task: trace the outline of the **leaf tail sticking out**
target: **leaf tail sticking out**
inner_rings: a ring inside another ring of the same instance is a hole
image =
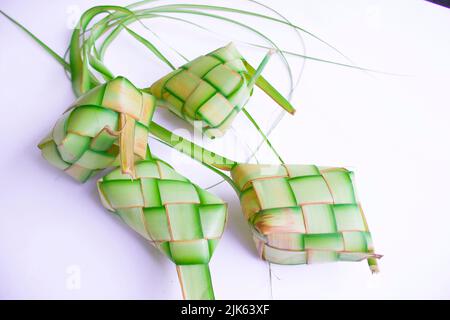
[[[182,289],[183,298],[186,300],[215,300],[209,266],[208,264],[195,264],[193,265],[177,265],[177,271],[179,279]]]
[[[24,26],[14,19],[1,10],[0,9],[0,13],[4,16],[28,35],[37,43],[48,53],[61,65],[63,66],[65,70],[70,71],[70,65],[60,56],[53,50],[49,47]]]
[[[135,129],[135,120],[129,115],[121,112],[120,117],[121,129],[119,138],[120,152],[120,161],[121,169],[123,174],[128,174],[131,178],[135,179],[134,156],[134,151],[135,135],[134,137]]]
[[[258,87],[262,90],[280,106],[289,113],[293,115],[296,111],[289,101],[277,90],[262,76],[257,72],[261,73],[262,71],[259,67],[255,70],[248,62],[244,60],[244,64],[249,74],[252,78],[256,78],[255,83]]]

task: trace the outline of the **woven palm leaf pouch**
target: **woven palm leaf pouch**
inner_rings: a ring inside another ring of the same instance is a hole
[[[285,265],[310,264],[326,262],[367,260],[372,272],[378,272],[377,260],[382,257],[375,251],[369,227],[355,190],[353,172],[345,168],[310,165],[286,165],[257,123],[245,108],[256,86],[287,112],[294,115],[296,109],[261,75],[272,53],[285,54],[365,70],[358,67],[307,56],[300,53],[283,51],[269,38],[243,21],[239,22],[218,14],[222,12],[233,12],[282,24],[307,33],[337,51],[321,39],[286,20],[240,9],[196,4],[173,4],[137,9],[138,6],[157,1],[142,1],[125,7],[115,6],[99,6],[91,8],[82,14],[73,32],[70,44],[68,61],[56,53],[19,23],[1,11],[3,15],[27,33],[69,73],[74,91],[78,98],[57,121],[51,131],[38,145],[43,157],[52,165],[80,182],[85,182],[104,169],[111,170],[97,181],[97,187],[102,205],[121,219],[127,225],[157,248],[175,264],[184,299],[215,299],[209,263],[223,233],[227,219],[227,204],[218,197],[187,179],[167,163],[152,156],[148,143],[148,134],[197,160],[227,181],[238,194],[243,213],[251,229],[259,256],[268,262]],[[166,13],[182,13],[213,17],[243,26],[271,43],[269,47],[246,43],[270,50],[255,70],[244,58],[232,43],[201,56],[176,69],[153,44],[126,26],[146,18],[162,18]],[[229,129],[241,110],[262,136],[282,164],[272,165],[240,163],[211,152],[176,135],[152,121],[156,106],[166,107],[172,112],[197,128],[196,121],[201,122],[203,134],[210,138],[222,137]],[[116,77],[102,61],[105,50],[124,29],[174,70],[141,91],[123,76]],[[294,88],[289,61],[285,61],[292,82],[291,93]],[[105,17],[94,19],[97,15],[106,13]]]
[[[196,121],[201,121],[203,133],[210,138],[222,137],[230,127],[235,117],[247,102],[253,91],[254,83],[261,88],[288,112],[292,113],[296,111],[285,98],[276,91],[260,74],[268,59],[264,59],[262,65],[256,70],[250,66],[238,51],[234,44],[230,43],[226,46],[199,57],[178,68],[154,83],[151,87],[145,90],[156,97],[165,101],[168,109],[178,116],[192,124]]]
[[[227,214],[227,205],[219,198],[194,184],[178,173],[166,163],[157,159],[148,159],[135,163],[136,176],[132,179],[118,168],[106,175],[98,181],[98,189],[103,205],[109,210],[119,215],[124,222],[145,238],[150,241],[176,264],[184,299],[213,299],[214,296],[208,264],[222,234],[225,226]]]
[[[39,144],[43,157],[54,166],[62,170],[80,182],[85,182],[96,173],[107,168],[115,168],[98,181],[98,189],[102,203],[105,208],[117,214],[125,223],[158,248],[176,264],[184,299],[214,299],[214,293],[208,264],[224,229],[227,215],[227,205],[219,198],[194,184],[178,173],[167,163],[153,158],[148,147],[148,136],[155,105],[154,97],[137,89],[133,84],[123,77],[119,77],[92,89],[80,97],[57,122],[50,134]]]
[[[375,253],[371,235],[362,209],[355,192],[352,172],[344,168],[320,167],[313,165],[276,165],[238,164],[231,171],[232,178],[240,190],[240,200],[243,212],[252,230],[259,256],[267,261],[279,264],[305,264],[340,261],[356,261],[367,260],[372,271],[377,272],[377,259],[382,257]]]
[[[134,160],[145,159],[149,134],[148,127],[151,121],[155,108],[155,98],[149,94],[140,91],[129,81],[122,77],[118,77],[108,82],[94,88],[79,97],[75,102],[62,116],[56,123],[50,134],[41,141],[38,146],[41,150],[43,156],[49,163],[65,172],[78,181],[84,182],[96,173],[106,168],[122,164],[123,170],[131,174]]]

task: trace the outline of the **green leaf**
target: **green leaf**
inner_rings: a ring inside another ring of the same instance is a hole
[[[293,114],[295,113],[295,109],[286,98],[273,87],[266,79],[261,76],[258,76],[255,81],[257,86],[261,89],[269,96],[278,104],[289,113]],[[253,78],[257,71],[246,61],[243,62],[248,71]]]
[[[21,29],[40,45],[43,49],[53,57],[58,63],[64,67],[64,69],[69,70],[70,68],[68,63],[54,51],[50,48],[38,38],[30,31],[21,24],[1,10],[0,9],[0,13],[3,15]]]
[[[146,39],[142,37],[132,30],[126,27],[124,27],[130,35],[134,36],[133,37],[144,45],[162,61],[168,65],[168,66],[174,70],[176,69],[166,57],[149,41]]]

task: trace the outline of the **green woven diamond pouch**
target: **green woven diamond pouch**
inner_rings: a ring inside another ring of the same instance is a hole
[[[123,170],[132,175],[134,159],[145,159],[148,137],[148,130],[155,107],[155,98],[149,94],[141,92],[133,84],[123,77],[118,77],[106,83],[92,89],[80,97],[63,115],[57,122],[50,134],[40,142],[39,147],[42,151],[43,157],[54,166],[64,171],[77,180],[83,182],[100,170],[123,163]]]
[[[158,98],[166,101],[170,110],[180,117],[192,123],[196,121],[202,121],[204,134],[212,138],[222,136],[229,127],[237,114],[246,103],[250,96],[252,89],[248,87],[248,81],[249,75],[242,57],[233,44],[229,44],[206,55],[199,57],[167,75],[153,84],[148,90]]]
[[[312,165],[273,165],[239,164],[232,169],[231,173],[233,180],[241,191],[240,199],[243,212],[252,228],[256,245],[260,256],[267,261],[280,264],[304,264],[337,261],[359,261],[367,259],[372,271],[377,271],[376,259],[381,256],[375,254],[370,232],[363,212],[354,190],[353,173],[343,168],[319,167]]]
[[[208,264],[226,225],[227,205],[221,199],[197,186],[181,175],[163,161],[154,159],[148,159],[135,163],[136,178],[132,179],[118,168],[106,175],[98,181],[98,188],[103,205],[120,216],[124,222],[145,238],[149,240],[173,261],[177,266],[184,297],[188,299],[214,299]]]

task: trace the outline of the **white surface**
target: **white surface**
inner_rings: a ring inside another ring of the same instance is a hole
[[[295,117],[286,116],[273,134],[274,143],[287,162],[350,166],[355,170],[358,188],[378,252],[385,255],[380,262],[381,274],[371,277],[366,263],[343,263],[307,266],[272,266],[272,294],[274,298],[303,299],[326,298],[450,298],[450,209],[449,200],[450,162],[449,139],[450,100],[449,96],[450,70],[450,10],[422,1],[312,1],[278,1],[270,3],[294,22],[307,28],[341,49],[359,65],[409,76],[368,75],[359,71],[308,61],[293,101],[299,109]],[[70,84],[61,68],[23,33],[4,18],[0,16],[0,120],[1,170],[0,191],[0,298],[112,298],[179,299],[180,295],[175,269],[171,263],[100,206],[93,181],[81,186],[50,166],[41,158],[36,145],[73,99]],[[223,238],[211,262],[216,297],[222,299],[271,299],[268,265],[257,258],[249,232],[232,189],[223,184],[212,190],[230,203],[229,222]],[[63,53],[68,43],[73,12],[95,4],[125,4],[125,1],[45,1],[1,0],[0,8],[22,22],[59,53]],[[107,62],[115,72],[128,76],[140,86],[147,85],[168,71],[139,44],[124,35],[107,56]],[[198,48],[188,45],[192,30],[160,21],[147,23],[153,30],[166,36],[191,58],[227,43],[231,39],[219,40],[206,34],[196,36]],[[173,155],[165,148],[151,141],[154,152],[167,160],[196,183],[206,186],[218,179],[194,162],[170,159]],[[257,91],[248,108],[266,127],[277,108]],[[308,55],[337,60],[341,58],[328,48],[309,39],[306,45]],[[275,58],[263,74],[286,92],[286,73],[276,71],[280,64]],[[285,29],[269,28],[275,39],[280,39],[283,47],[298,50],[291,41],[293,34]],[[239,47],[255,66],[265,52]],[[181,123],[164,113],[157,118],[174,128]],[[242,131],[248,125],[241,115],[236,124],[237,130]],[[274,161],[269,152],[262,152],[259,160]],[[296,66],[302,61],[293,59]]]

